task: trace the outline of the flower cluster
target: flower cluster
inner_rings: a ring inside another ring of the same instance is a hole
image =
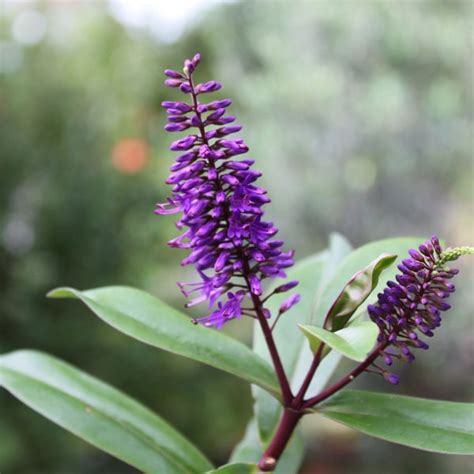
[[[446,260],[437,237],[434,237],[420,245],[418,250],[413,249],[409,251],[410,258],[403,260],[398,269],[402,272],[396,276],[396,282],[389,281],[383,293],[378,294],[378,303],[368,306],[369,317],[380,327],[379,342],[385,346],[381,354],[386,365],[391,366],[394,358],[407,362],[412,362],[415,358],[411,349],[429,349],[428,344],[419,336],[433,337],[435,329],[441,325],[441,312],[449,309],[450,305],[444,301],[455,289],[454,285],[448,281],[458,274],[458,270],[445,268],[444,264]],[[375,366],[391,384],[398,384],[398,376]]]
[[[188,135],[173,142],[170,149],[181,153],[172,167],[167,183],[173,186],[172,195],[165,204],[158,204],[155,213],[162,214],[183,213],[176,225],[184,233],[169,242],[171,246],[190,250],[190,254],[182,261],[182,265],[195,265],[201,280],[195,283],[178,283],[185,296],[196,293],[188,306],[207,301],[210,308],[217,302],[217,308],[209,315],[196,321],[208,326],[221,327],[225,322],[243,315],[242,302],[246,297],[257,298],[262,294],[262,280],[269,277],[285,277],[284,269],[293,265],[293,252],[282,251],[283,241],[274,239],[277,229],[272,223],[264,220],[262,206],[270,201],[265,190],[253,184],[262,174],[252,169],[253,160],[235,158],[246,153],[249,149],[242,139],[228,137],[240,131],[242,126],[233,124],[236,118],[225,111],[233,102],[229,99],[221,99],[203,103],[200,99],[207,94],[221,89],[221,84],[215,81],[194,84],[193,75],[201,57],[197,53],[193,58],[185,61],[183,73],[172,70],[165,70],[167,86],[178,89],[189,97],[190,102],[176,101],[166,101],[162,103],[168,114],[168,122],[164,129],[170,132],[190,131]],[[281,286],[279,292],[291,289],[294,285]]]

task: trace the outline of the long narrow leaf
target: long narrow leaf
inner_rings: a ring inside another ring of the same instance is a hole
[[[333,349],[350,359],[361,362],[366,358],[368,354],[375,344],[379,333],[378,326],[371,321],[355,321],[355,322],[335,332],[328,331],[320,327],[307,325],[299,325],[308,340],[312,350],[316,353],[322,341],[332,349]]]
[[[347,390],[337,394],[313,410],[314,412],[339,422],[364,433],[381,439],[415,448],[435,452],[453,454],[474,454],[474,404],[432,400],[395,395],[352,390]]]
[[[255,464],[239,463],[233,464],[227,464],[204,474],[258,474],[259,470]]]
[[[153,296],[143,291],[128,287],[115,286],[83,291],[67,288],[61,288],[51,291],[48,296],[54,298],[73,298],[81,300],[99,317],[111,326],[128,335],[147,344],[202,362],[240,377],[272,393],[275,397],[279,396],[277,380],[271,366],[242,343],[220,332],[197,325],[192,325],[189,318]]]
[[[14,352],[0,357],[0,385],[10,392],[21,401],[50,420],[100,449],[143,471],[167,474],[183,473],[200,473],[212,468],[210,462],[187,440],[165,421],[145,407],[123,393],[58,359],[36,351],[23,350]]]
[[[326,317],[325,328],[336,331],[344,327],[351,317],[370,295],[377,285],[382,272],[391,266],[397,258],[397,255],[383,253],[361,270],[354,274],[350,279],[334,302]]]

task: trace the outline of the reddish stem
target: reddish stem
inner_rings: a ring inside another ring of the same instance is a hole
[[[303,413],[299,411],[295,411],[288,408],[284,410],[284,411],[276,432],[269,445],[258,464],[259,469],[264,472],[273,471],[275,468],[280,457],[291,437],[300,419],[303,415]]]
[[[244,277],[247,283],[254,307],[272,360],[279,382],[281,388],[283,401],[285,406],[289,406],[293,400],[293,395],[280,357],[269,325],[263,311],[263,306],[259,297],[251,292],[250,284],[246,275],[248,274],[248,264],[244,264]]]
[[[388,341],[381,341],[363,363],[360,364],[334,384],[321,392],[321,393],[303,403],[301,408],[304,410],[310,408],[326,399],[348,384],[369,367],[385,348],[388,344]]]
[[[321,361],[323,350],[325,345],[322,341],[313,359],[311,366],[308,371],[302,384],[300,389],[297,394],[293,402],[293,408],[301,408],[302,403],[307,390],[308,390],[310,384]]]
[[[302,390],[306,391],[319,364],[321,358],[322,350],[321,346],[316,354],[311,367],[298,394],[293,400],[293,406],[296,408],[286,408],[284,411],[276,432],[269,445],[258,464],[260,470],[266,472],[274,470],[283,451],[290,440],[293,433],[301,417],[305,415],[305,411],[329,397],[351,382],[371,365],[384,349],[388,345],[388,341],[383,341],[378,344],[365,361],[360,364],[337,382],[316,396],[310,399],[305,402],[302,400],[297,403],[297,398],[301,398]]]

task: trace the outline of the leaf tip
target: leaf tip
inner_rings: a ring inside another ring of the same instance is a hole
[[[306,334],[306,333],[310,332],[310,330],[311,326],[299,323],[297,324],[301,331]]]
[[[46,295],[47,298],[76,298],[76,290],[72,288],[66,287],[59,287],[49,291]]]
[[[391,262],[395,261],[398,257],[398,254],[386,253],[385,253],[380,256],[387,260]]]

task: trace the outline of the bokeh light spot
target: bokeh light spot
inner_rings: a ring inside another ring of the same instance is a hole
[[[29,222],[19,215],[14,215],[11,219],[7,221],[2,233],[2,242],[7,251],[14,255],[23,255],[30,251],[34,243],[35,237],[34,229]]]
[[[15,19],[12,28],[12,33],[15,40],[21,44],[30,45],[34,45],[40,42],[45,36],[47,28],[47,24],[45,16],[41,13],[35,10],[27,10],[20,13]]]
[[[136,138],[130,138],[122,140],[116,144],[112,151],[112,162],[114,167],[119,171],[126,174],[134,174],[142,170],[148,161],[150,153],[148,144],[144,140]]]
[[[347,187],[355,191],[365,191],[371,188],[374,184],[376,179],[377,171],[374,161],[368,158],[361,157],[359,158],[354,158],[347,162],[344,167],[344,177]]]

